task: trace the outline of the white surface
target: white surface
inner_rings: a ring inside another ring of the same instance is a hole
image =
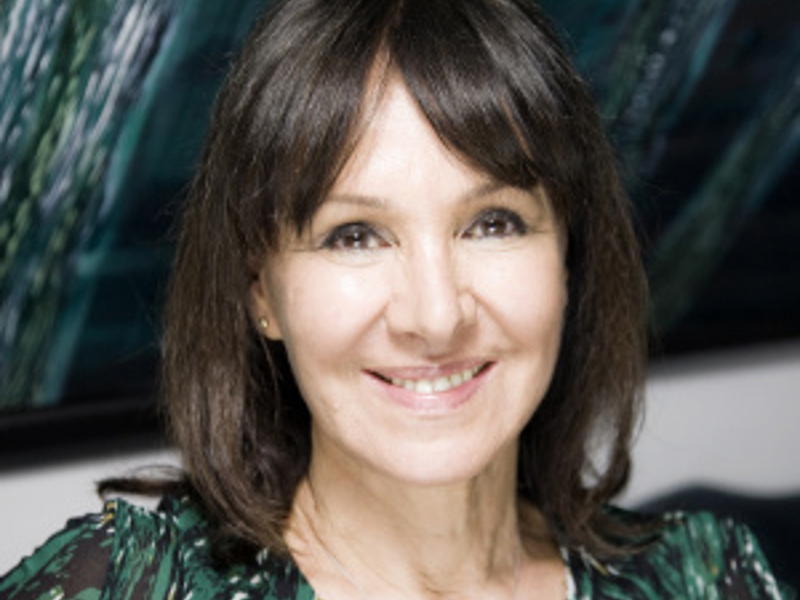
[[[772,495],[800,492],[800,434],[800,344],[776,348],[678,361],[655,369],[648,386],[648,412],[635,453],[635,466],[631,485],[622,500],[626,504],[634,503],[678,486],[695,483],[719,486],[755,494]],[[94,494],[94,482],[108,476],[117,476],[134,467],[175,464],[174,454],[162,452],[100,458],[96,460],[22,472],[0,473],[0,573],[7,571],[25,554],[29,553],[72,516],[97,511],[101,504]]]
[[[655,370],[649,381],[645,421],[635,448],[633,476],[622,503],[635,503],[681,485],[700,484],[756,495],[780,495],[800,492],[800,344],[796,344],[679,361]]]

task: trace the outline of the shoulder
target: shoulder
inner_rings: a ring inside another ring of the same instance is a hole
[[[130,589],[131,582],[135,581],[139,589],[144,585],[150,589],[143,597],[203,600],[207,598],[227,597],[239,600],[257,599],[276,600],[292,600],[310,597],[310,589],[294,564],[263,552],[258,561],[222,566],[217,564],[212,555],[212,528],[202,509],[188,497],[163,499],[157,511],[152,511],[118,500],[114,507],[117,532],[113,558],[114,564],[109,574],[108,587],[126,591]]]
[[[574,570],[579,583],[591,587],[598,597],[621,597],[612,595],[622,593],[625,597],[647,599],[680,597],[685,598],[766,599],[780,600],[793,597],[788,590],[782,589],[773,574],[757,540],[748,527],[731,519],[721,518],[710,512],[685,513],[675,512],[662,515],[663,526],[660,532],[643,550],[626,557],[600,562],[579,553],[570,561],[579,567]],[[619,511],[618,516],[623,519],[636,519],[636,515]]]
[[[112,521],[104,510],[102,513],[87,515],[69,520],[61,531],[54,534],[30,556],[21,560],[19,564],[0,579],[0,597],[4,600],[49,597],[69,597],[85,591],[98,590],[102,587],[114,536]]]
[[[662,539],[646,556],[663,563],[671,563],[703,579],[708,585],[712,584],[734,589],[752,588],[769,592],[768,597],[779,597],[777,586],[766,559],[755,536],[747,526],[730,518],[721,518],[710,512],[686,513],[678,512],[665,515],[665,527]]]
[[[201,509],[188,498],[166,498],[155,511],[118,498],[107,502],[101,513],[74,520],[7,576],[0,585],[0,598],[12,600],[44,597],[43,592],[55,597],[83,597],[84,591],[97,592],[103,597],[114,598],[118,597],[179,600],[190,597],[194,600],[228,597],[237,599],[292,600],[312,597],[310,590],[294,564],[265,554],[258,563],[221,566],[214,562],[211,551],[211,525]],[[87,578],[84,558],[90,555],[94,572]]]
[[[208,537],[208,523],[198,508],[187,499],[167,498],[161,501],[156,510],[131,503],[123,499],[115,499],[106,503],[104,511],[106,519],[112,523],[115,536],[113,551],[114,560],[123,563],[128,559],[145,561],[185,553],[190,560],[203,560]]]

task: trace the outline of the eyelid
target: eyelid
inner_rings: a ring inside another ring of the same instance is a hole
[[[503,207],[491,207],[481,211],[468,225],[465,229],[463,235],[468,238],[472,238],[481,239],[485,237],[495,237],[493,236],[477,236],[469,233],[475,228],[490,219],[502,219],[512,224],[514,231],[502,235],[499,237],[508,237],[514,235],[524,235],[530,231],[530,226],[522,216],[517,212],[511,209]]]
[[[355,252],[375,250],[375,247],[368,247],[354,248],[336,245],[346,236],[356,234],[363,234],[365,238],[369,237],[373,240],[377,239],[380,240],[378,247],[385,247],[391,245],[384,234],[380,232],[378,228],[365,221],[351,221],[342,223],[331,228],[328,232],[323,235],[321,241],[316,245],[322,249],[332,250],[351,251]]]

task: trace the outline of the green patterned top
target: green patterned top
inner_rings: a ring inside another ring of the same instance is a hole
[[[0,581],[0,600],[246,600],[313,600],[316,594],[295,565],[263,551],[254,564],[215,569],[209,554],[209,524],[189,499],[167,499],[154,512],[119,499],[107,502],[102,513],[73,520]],[[688,514],[675,513],[667,517],[667,524],[659,541],[645,552],[602,564],[579,552],[563,552],[568,578],[568,600],[601,599],[785,599],[794,597],[789,590],[781,590],[749,529],[728,520],[720,520],[708,513]]]

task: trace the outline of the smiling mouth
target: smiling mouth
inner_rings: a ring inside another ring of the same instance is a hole
[[[464,384],[489,368],[490,363],[486,363],[475,367],[467,369],[445,376],[434,378],[422,378],[414,379],[392,378],[388,377],[376,372],[371,372],[375,377],[393,386],[407,390],[418,394],[427,395],[447,392]]]

